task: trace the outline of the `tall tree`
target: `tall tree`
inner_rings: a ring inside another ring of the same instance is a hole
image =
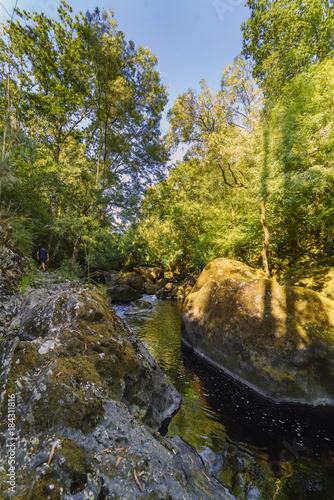
[[[202,91],[198,96],[192,89],[178,98],[169,114],[171,126],[167,140],[174,147],[182,143],[188,145],[187,157],[198,158],[205,164],[220,170],[225,185],[231,188],[247,188],[254,178],[254,170],[258,173],[258,165],[261,161],[259,153],[259,145],[262,139],[262,126],[260,120],[260,116],[262,105],[262,94],[251,75],[251,67],[244,58],[238,57],[235,61],[233,67],[229,66],[224,69],[221,84],[221,89],[216,95],[212,95],[205,82],[201,83]],[[261,209],[261,222],[265,237],[261,254],[265,272],[269,274],[267,251],[269,240],[269,232],[266,224],[265,213],[265,191],[263,187],[255,190]]]
[[[22,176],[40,176],[41,192],[48,200],[51,218],[49,241],[57,251],[61,234],[73,232],[73,258],[77,257],[84,227],[91,222],[108,218],[118,204],[121,208],[132,207],[137,203],[145,186],[152,182],[163,170],[167,155],[160,136],[159,124],[163,108],[167,100],[167,94],[156,69],[157,59],[148,50],[125,41],[123,33],[116,29],[117,24],[111,13],[96,11],[92,14],[72,16],[72,8],[62,0],[58,10],[59,22],[43,15],[17,11],[20,20],[9,22],[6,30],[13,35],[16,63],[20,62],[24,78],[20,101],[21,130],[31,142],[30,149],[35,151],[28,160],[21,158],[15,169]],[[77,199],[71,198],[68,188],[70,183]]]
[[[256,131],[261,105],[261,93],[250,76],[251,68],[243,58],[236,58],[233,67],[229,65],[224,69],[221,85],[221,90],[215,94],[212,93],[205,82],[201,81],[201,93],[197,95],[196,91],[191,89],[178,97],[172,109],[169,113],[170,127],[167,137],[168,144],[174,148],[182,144],[187,145],[187,156],[200,158],[213,166],[218,167],[226,184],[230,187],[247,187],[247,168],[252,162],[251,148],[249,142]]]
[[[29,127],[31,134],[38,143],[47,147],[44,151],[49,151],[45,174],[52,175],[52,192],[50,193],[52,224],[49,235],[48,247],[50,251],[55,225],[59,215],[58,205],[59,175],[61,168],[59,164],[61,152],[69,137],[76,133],[80,134],[79,126],[92,110],[92,103],[89,97],[89,84],[91,76],[91,71],[85,46],[80,36],[80,22],[78,18],[74,19],[70,16],[72,9],[62,0],[58,9],[59,21],[49,19],[43,14],[32,14],[18,11],[18,15],[25,23],[16,22],[11,24],[11,29],[17,33],[23,41],[20,48],[26,59],[26,71],[30,85],[25,94],[26,120],[30,122]]]
[[[250,18],[242,25],[243,37],[243,54],[247,57],[251,57],[254,62],[254,69],[253,74],[261,83],[267,97],[272,97],[279,95],[287,81],[291,80],[294,76],[307,69],[309,65],[316,61],[322,61],[326,58],[334,56],[334,0],[247,0],[246,4],[250,10]]]

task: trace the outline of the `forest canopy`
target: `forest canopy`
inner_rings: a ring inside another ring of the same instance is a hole
[[[15,237],[26,253],[31,253],[40,242],[47,242],[55,265],[70,257],[84,266],[105,269],[143,264],[158,265],[172,269],[197,270],[216,257],[234,258],[255,266],[263,266],[268,275],[293,263],[334,254],[333,230],[334,140],[333,110],[334,106],[334,3],[328,0],[247,0],[251,15],[242,28],[244,40],[243,53],[223,69],[219,92],[213,92],[203,78],[198,88],[185,89],[168,110],[169,130],[165,138],[161,136],[160,121],[169,96],[157,70],[157,58],[147,49],[126,41],[112,13],[98,10],[74,16],[71,7],[64,2],[60,2],[58,22],[41,14],[15,11],[11,20],[2,25],[0,101],[2,149],[0,172],[0,198],[2,215],[10,218]],[[171,154],[182,147],[185,152],[182,162],[168,163]]]

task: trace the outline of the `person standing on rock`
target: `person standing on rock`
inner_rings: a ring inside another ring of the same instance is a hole
[[[44,272],[46,271],[45,266],[45,262],[48,262],[49,260],[49,255],[47,251],[43,245],[42,247],[37,253],[37,260],[39,260],[41,264],[39,269],[43,269],[43,273]]]

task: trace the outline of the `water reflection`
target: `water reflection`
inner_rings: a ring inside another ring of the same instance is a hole
[[[125,320],[142,341],[182,395],[183,404],[169,426],[168,436],[178,434],[199,451],[208,468],[239,500],[258,499],[294,499],[334,499],[334,456],[333,411],[325,408],[311,411],[301,407],[271,404],[223,374],[219,376],[212,368],[181,348],[180,329],[182,305],[178,303],[153,300],[154,309],[142,315],[125,315],[130,306],[117,306],[116,310]]]

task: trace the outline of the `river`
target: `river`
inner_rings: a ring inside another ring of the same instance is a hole
[[[296,406],[278,405],[272,404],[223,374],[219,374],[190,353],[181,348],[181,322],[182,306],[181,302],[160,301],[149,295],[143,298],[152,303],[153,309],[145,313],[130,314],[133,306],[125,305],[115,306],[115,310],[138,336],[181,394],[183,398],[181,408],[169,425],[167,436],[179,435],[196,448],[202,457],[208,470],[239,500],[334,500],[334,411],[326,408],[311,410]]]

